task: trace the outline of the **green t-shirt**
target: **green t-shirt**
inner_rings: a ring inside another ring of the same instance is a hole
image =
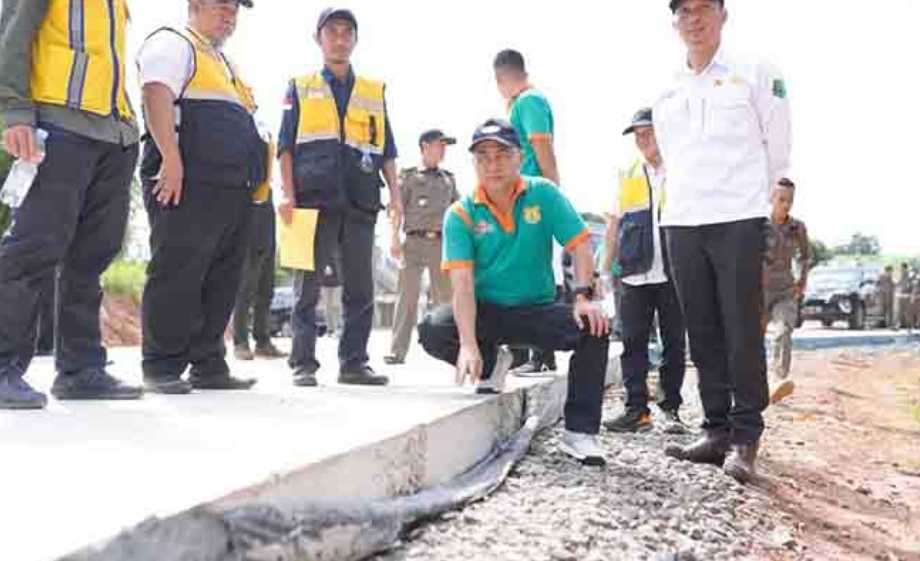
[[[517,96],[511,105],[510,120],[519,136],[522,143],[523,158],[520,171],[522,175],[542,177],[543,173],[539,165],[532,143],[533,139],[543,137],[551,138],[554,133],[554,123],[552,111],[548,101],[545,96],[534,88],[529,88]]]
[[[569,201],[551,181],[537,177],[522,177],[515,188],[515,201],[511,215],[501,216],[481,187],[473,194],[455,203],[445,214],[442,270],[473,267],[476,299],[504,306],[515,306],[552,303],[555,298],[555,286],[552,264],[553,240],[570,250],[589,237],[589,232],[584,222]]]

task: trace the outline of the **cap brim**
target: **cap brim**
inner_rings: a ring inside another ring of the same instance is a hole
[[[238,0],[238,3],[243,6],[247,8],[253,8],[253,1],[251,0]]]
[[[654,122],[638,122],[640,123],[635,123],[631,125],[622,132],[624,136],[634,133],[637,128],[644,127],[652,127]]]
[[[475,147],[484,142],[490,141],[494,141],[505,146],[513,148],[519,148],[521,147],[512,142],[506,139],[499,136],[487,136],[479,139],[473,142],[469,147],[469,151],[472,152],[475,148]]]

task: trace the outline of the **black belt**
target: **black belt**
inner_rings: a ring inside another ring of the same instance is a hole
[[[442,235],[442,231],[428,230],[410,230],[406,232],[406,236],[422,237],[428,239],[440,239]]]

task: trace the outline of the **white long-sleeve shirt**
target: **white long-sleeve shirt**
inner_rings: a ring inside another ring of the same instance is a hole
[[[668,168],[668,192],[661,219],[662,226],[693,226],[724,223],[769,216],[769,186],[785,176],[788,170],[791,145],[791,124],[785,83],[777,70],[764,63],[751,64],[729,57],[720,49],[708,67],[698,75],[687,66],[680,70],[653,108],[654,126],[661,153]]]

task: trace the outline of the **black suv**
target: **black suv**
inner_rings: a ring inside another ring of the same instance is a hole
[[[861,266],[837,266],[829,265],[816,267],[810,272],[807,290],[800,309],[799,324],[807,320],[818,320],[827,328],[837,321],[846,321],[850,330],[865,330],[868,325],[874,325],[881,315],[879,300],[876,295],[876,284],[879,272],[873,267]]]

